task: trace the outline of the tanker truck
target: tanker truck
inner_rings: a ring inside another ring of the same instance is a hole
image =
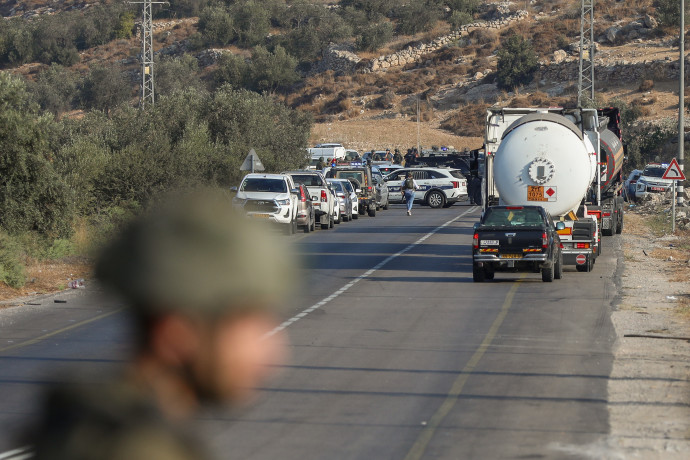
[[[619,195],[623,152],[619,136],[609,129],[610,118],[594,109],[532,108],[494,108],[488,109],[485,136],[486,161],[482,187],[482,202],[484,207],[495,205],[519,206],[540,205],[556,220],[564,223],[558,231],[563,245],[563,264],[575,265],[578,271],[590,271],[601,251],[601,232],[622,229],[622,199]],[[608,218],[608,226],[604,227],[604,217]]]

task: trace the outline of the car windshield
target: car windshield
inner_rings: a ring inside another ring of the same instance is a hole
[[[290,174],[295,182],[296,183],[302,184],[308,187],[322,187],[323,185],[320,177],[316,175],[312,175],[306,174],[302,175],[296,174]]]
[[[281,179],[255,178],[246,178],[240,189],[241,191],[250,192],[259,192],[282,193],[287,193],[287,186],[285,181]]]
[[[658,166],[649,166],[647,167],[646,167],[643,173],[644,176],[653,177],[658,177],[658,178],[662,177],[665,171],[665,168]]]
[[[492,209],[491,208],[487,210],[483,220],[484,225],[491,226],[538,226],[543,224],[543,220],[541,214],[535,209],[510,209],[508,208]]]
[[[337,177],[341,179],[353,179],[357,181],[362,186],[364,182],[363,177],[363,172],[361,171],[338,171],[336,174]]]

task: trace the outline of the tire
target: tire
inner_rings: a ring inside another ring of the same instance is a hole
[[[330,228],[330,218],[328,218],[328,220],[325,224],[323,221],[323,217],[326,216],[325,214],[320,217],[320,225],[322,230],[326,230]]]
[[[455,204],[453,203],[447,203],[445,204],[444,204],[443,208],[449,208],[453,206]]]
[[[368,216],[371,217],[375,217],[376,215],[376,208],[374,207],[375,208],[370,208],[368,211]]]
[[[311,230],[312,232],[316,230],[316,219],[314,215],[314,218],[311,224]]]
[[[624,223],[624,213],[622,209],[619,212],[619,220],[618,225],[616,229],[616,234],[621,234],[623,229]]]
[[[332,216],[330,216],[329,221],[328,228],[333,229],[335,224],[334,219]]]
[[[473,281],[476,282],[484,282],[486,279],[486,272],[483,267],[479,267],[475,264],[473,264]]]
[[[284,233],[288,236],[293,235],[295,232],[295,222],[294,220],[285,226]]]
[[[559,253],[559,255],[554,267],[554,279],[562,279],[563,273],[563,258],[562,253]]]
[[[493,280],[495,277],[495,272],[492,270],[485,270],[485,279],[488,280]]]
[[[437,191],[431,191],[427,196],[427,202],[430,207],[436,209],[440,208],[444,206],[446,202],[445,196],[441,192]]]
[[[304,226],[303,231],[306,235],[307,234],[311,232],[311,222],[308,222],[307,225]]]
[[[348,215],[344,215],[340,217],[343,222],[348,222],[350,218],[349,217]]]
[[[545,282],[553,282],[554,278],[554,267],[553,265],[550,267],[545,267],[541,269],[542,281]]]
[[[388,210],[389,208],[389,203],[390,205],[388,198],[384,207],[383,205],[383,209],[385,210]]]
[[[359,217],[359,212],[355,213],[352,214],[352,219],[357,220]]]

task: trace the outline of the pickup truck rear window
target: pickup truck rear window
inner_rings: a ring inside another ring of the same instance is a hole
[[[316,175],[300,175],[292,174],[291,176],[296,183],[300,183],[308,187],[323,187],[324,185],[322,182],[320,177]]]
[[[483,224],[489,226],[539,226],[545,224],[541,215],[536,209],[493,209],[489,208],[484,217]]]
[[[363,172],[359,171],[338,171],[336,174],[337,178],[342,179],[347,179],[345,180],[353,179],[357,181],[361,185],[365,185],[363,177]]]
[[[258,192],[281,193],[287,193],[287,186],[285,181],[280,179],[251,178],[247,178],[243,183],[240,190],[247,192]]]

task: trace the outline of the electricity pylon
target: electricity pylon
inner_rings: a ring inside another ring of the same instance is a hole
[[[577,104],[580,108],[587,97],[594,102],[594,4],[594,0],[581,0],[581,17],[580,32],[579,65],[578,92]]]

